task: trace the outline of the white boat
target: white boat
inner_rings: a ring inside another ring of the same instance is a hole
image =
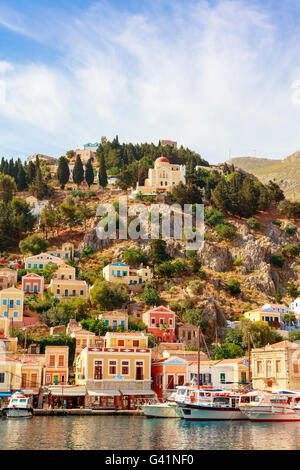
[[[186,387],[180,386],[176,388],[176,392],[172,393],[165,403],[161,403],[158,401],[143,405],[141,407],[145,416],[149,418],[179,418],[180,414],[178,411],[178,406],[176,401],[179,396],[183,396],[182,393],[185,393]]]
[[[27,397],[20,392],[16,392],[11,396],[9,404],[7,408],[2,409],[2,415],[7,418],[30,418],[33,416],[33,412],[32,401],[31,397]]]
[[[246,415],[250,421],[269,421],[273,422],[278,421],[284,422],[289,421],[300,421],[300,413],[297,415],[297,407],[300,400],[300,392],[286,391],[264,390],[266,391],[253,391],[241,397],[239,407],[242,413]],[[246,399],[250,397],[250,401]]]
[[[227,391],[221,389],[217,389],[201,387],[187,387],[187,390],[183,400],[178,399],[177,402],[182,418],[187,421],[225,420],[244,420],[248,418],[238,408],[240,396],[237,392]]]

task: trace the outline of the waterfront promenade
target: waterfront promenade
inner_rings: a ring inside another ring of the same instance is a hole
[[[97,415],[108,416],[143,416],[143,412],[140,410],[116,410],[110,409],[104,410],[82,409],[65,409],[59,408],[55,409],[51,409],[34,409],[34,416],[60,416],[58,415],[65,416],[71,416],[75,415],[80,416],[93,416]]]

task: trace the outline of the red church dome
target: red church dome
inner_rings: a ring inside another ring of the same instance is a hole
[[[165,163],[170,163],[168,159],[164,157],[162,157],[158,158],[155,162],[156,163],[164,162]]]

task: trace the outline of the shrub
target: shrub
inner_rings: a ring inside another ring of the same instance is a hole
[[[192,280],[194,281],[190,281],[188,287],[190,291],[191,291],[193,295],[201,295],[203,292],[203,283],[197,280]]]
[[[291,257],[294,257],[299,255],[300,253],[300,246],[296,244],[288,244],[284,246],[282,251],[284,255]]]
[[[125,250],[123,255],[125,263],[131,266],[136,266],[142,263],[146,263],[147,262],[147,258],[145,254],[142,250],[138,249],[130,248]]]
[[[285,258],[283,254],[281,253],[274,253],[273,255],[272,253],[270,260],[273,265],[278,267],[282,268],[285,262]]]
[[[226,284],[226,290],[227,290],[233,295],[239,294],[241,291],[240,287],[240,283],[237,279],[231,278],[230,278]]]
[[[152,306],[158,305],[160,301],[160,298],[155,288],[155,287],[150,284],[147,284],[144,291],[140,296],[140,297],[145,304]]]
[[[243,263],[241,258],[236,258],[233,263],[234,266],[241,266],[242,264]]]
[[[224,217],[222,213],[217,210],[213,209],[210,209],[205,212],[205,223],[211,227],[213,227],[224,222]]]
[[[257,230],[260,228],[260,224],[258,220],[252,217],[247,220],[247,224],[250,229]]]
[[[220,224],[218,225],[217,225],[216,229],[218,236],[222,239],[231,239],[235,237],[236,235],[236,229],[232,226],[228,224]]]
[[[279,221],[275,220],[271,222],[273,223],[272,224],[276,226],[281,227],[282,223]]]
[[[292,236],[295,235],[295,234],[297,230],[298,229],[294,226],[288,225],[285,230],[287,234]]]

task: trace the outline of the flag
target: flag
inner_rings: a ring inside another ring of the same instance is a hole
[[[245,366],[249,366],[249,364],[248,360],[244,359],[243,361],[243,365]]]

